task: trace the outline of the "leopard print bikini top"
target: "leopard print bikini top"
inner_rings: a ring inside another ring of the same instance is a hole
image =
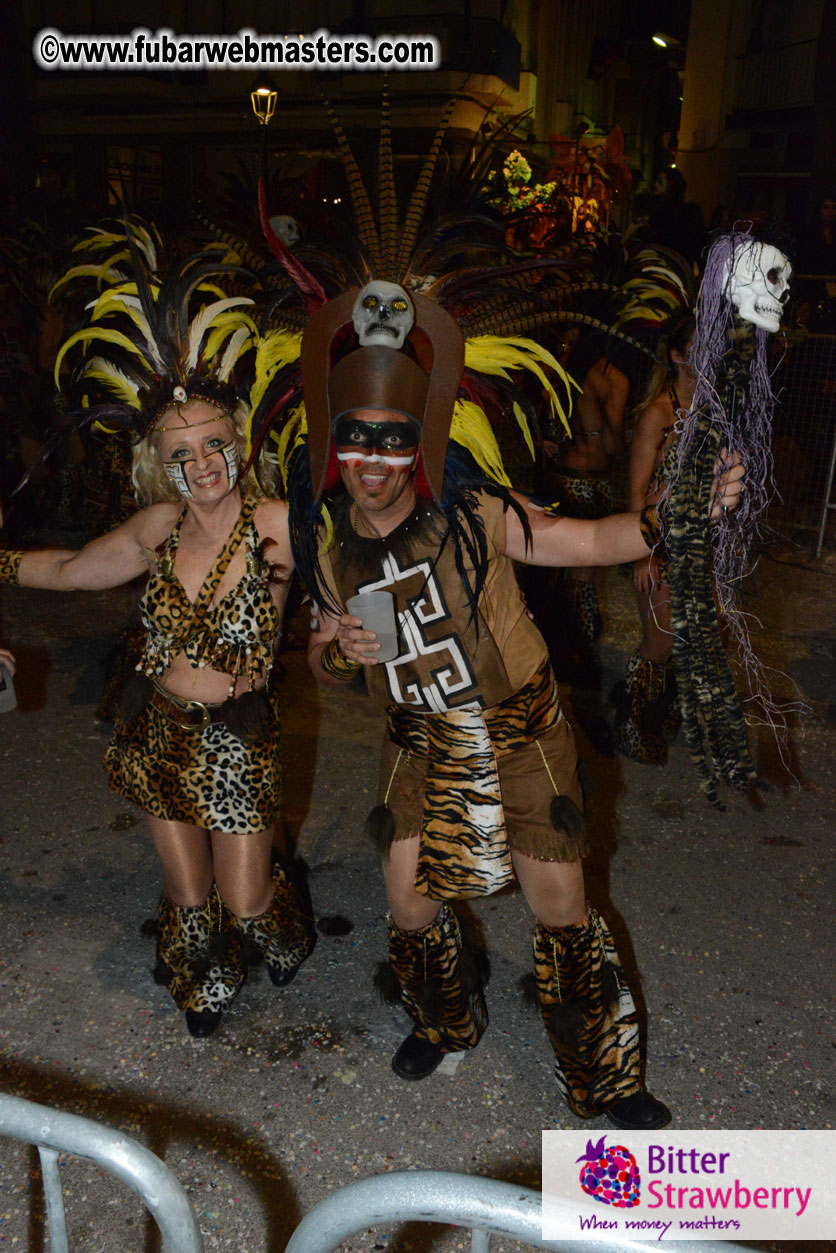
[[[275,647],[281,633],[281,619],[269,590],[267,571],[261,556],[259,537],[254,524],[255,501],[245,502],[236,524],[193,603],[173,570],[185,508],[180,515],[146,587],[140,606],[141,620],[148,634],[137,670],[153,678],[164,674],[177,654],[183,653],[194,668],[210,667],[230,675],[230,695],[234,694],[238,679],[245,673],[251,689],[256,681],[266,678],[272,666]],[[243,541],[247,547],[246,569],[240,581],[216,603],[212,603],[225,571]]]

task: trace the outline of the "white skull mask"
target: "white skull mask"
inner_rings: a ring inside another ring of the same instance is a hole
[[[291,247],[300,241],[301,233],[297,222],[291,215],[281,214],[270,217],[270,225],[274,232],[287,247]]]
[[[779,331],[783,307],[789,296],[789,285],[792,274],[792,268],[786,256],[773,245],[751,241],[744,241],[736,245],[733,258],[725,277],[724,287],[741,318],[769,332]]]
[[[357,296],[352,311],[353,325],[362,347],[380,345],[396,349],[401,348],[414,323],[414,308],[410,297],[402,287],[390,282],[375,280],[366,285]]]

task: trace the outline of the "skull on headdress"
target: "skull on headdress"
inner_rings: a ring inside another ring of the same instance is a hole
[[[381,280],[372,280],[359,293],[352,309],[353,326],[358,335],[361,346],[385,346],[394,349],[401,349],[414,323],[414,309],[412,300],[404,289],[398,284]]]

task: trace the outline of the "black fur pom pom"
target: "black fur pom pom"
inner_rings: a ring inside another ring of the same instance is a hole
[[[369,839],[380,854],[384,856],[388,853],[395,834],[395,822],[391,811],[387,805],[377,805],[369,812],[366,822],[366,831]]]
[[[554,1041],[559,1047],[570,1053],[577,1052],[585,1027],[585,1020],[583,1010],[578,1002],[570,1000],[553,1006],[548,1015],[548,1030]]]
[[[607,960],[603,963],[602,974],[602,998],[607,1006],[612,1005],[619,997],[621,990],[621,980],[618,969],[612,962]]]
[[[153,689],[152,681],[142,673],[132,672],[126,678],[119,696],[119,703],[121,712],[124,722],[131,725],[147,706],[150,700]]]
[[[384,961],[377,964],[373,979],[373,983],[381,1001],[385,1004],[398,1004],[401,1000],[401,987],[394,969],[388,961]]]
[[[557,831],[564,832],[568,835],[580,835],[584,830],[584,819],[576,804],[568,797],[564,795],[558,795],[552,798],[550,809],[550,819],[553,826]]]
[[[539,1012],[540,1006],[536,977],[533,971],[529,971],[522,975],[518,982],[519,991],[521,992],[524,1004],[528,1009]]]

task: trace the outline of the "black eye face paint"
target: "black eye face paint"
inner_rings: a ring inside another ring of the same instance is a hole
[[[419,433],[412,421],[369,423],[348,415],[337,420],[334,429],[334,440],[339,461],[371,458],[375,455],[388,463],[405,464],[413,461],[419,441]]]

